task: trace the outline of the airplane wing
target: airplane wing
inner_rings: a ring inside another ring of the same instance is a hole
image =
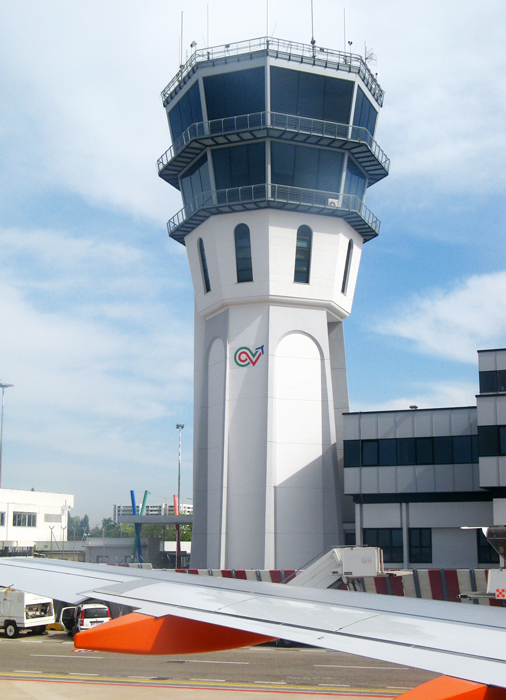
[[[0,558],[0,584],[74,603],[90,598],[131,607],[135,612],[75,636],[76,646],[107,651],[148,654],[187,653],[239,647],[262,642],[269,638],[279,638],[428,670],[467,681],[499,687],[494,698],[506,698],[506,668],[506,609],[341,591],[291,587],[270,583],[185,575],[162,571],[153,571],[42,559],[18,558]]]

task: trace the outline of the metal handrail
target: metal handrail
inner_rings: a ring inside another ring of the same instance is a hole
[[[383,167],[388,171],[390,160],[383,151],[366,128],[357,126],[273,112],[259,112],[194,123],[190,126],[158,160],[158,171],[160,171],[192,141],[209,136],[215,136],[268,127],[286,131],[292,131],[337,139],[343,139],[366,144]]]
[[[380,221],[363,203],[356,195],[315,190],[276,184],[264,184],[202,192],[168,221],[167,226],[169,235],[200,210],[224,208],[241,204],[251,204],[265,201],[282,204],[315,207],[343,212],[356,212],[378,234]]]
[[[318,65],[336,69],[357,72],[375,100],[381,107],[384,97],[384,93],[377,80],[368,67],[364,59],[359,55],[315,46],[311,44],[307,44],[268,37],[260,37],[255,39],[196,50],[184,64],[180,66],[179,71],[163,90],[161,96],[164,103],[178,85],[182,85],[186,77],[199,62],[211,61],[219,59],[226,59],[233,56],[261,51],[267,51],[272,55],[283,58],[299,60],[306,58]]]

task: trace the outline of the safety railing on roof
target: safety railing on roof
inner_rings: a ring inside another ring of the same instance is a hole
[[[274,112],[260,112],[249,114],[229,117],[196,123],[191,125],[158,160],[158,170],[160,171],[192,141],[210,136],[217,136],[265,128],[269,128],[289,132],[294,132],[333,139],[347,140],[366,144],[374,156],[388,173],[390,160],[379,146],[367,129],[362,127]]]
[[[241,205],[252,205],[264,202],[283,206],[326,210],[325,213],[342,216],[348,213],[356,213],[372,230],[375,234],[379,233],[380,221],[363,203],[356,195],[322,191],[275,184],[258,184],[241,187],[202,192],[168,221],[167,226],[169,234],[173,232],[189,219],[200,211],[208,209],[219,210],[226,210]]]
[[[377,80],[368,67],[364,59],[360,55],[325,48],[310,44],[306,44],[268,37],[261,37],[255,39],[213,47],[195,50],[162,92],[161,96],[164,103],[170,98],[171,94],[193,69],[197,63],[223,59],[244,54],[251,54],[261,51],[268,51],[270,55],[286,59],[307,62],[335,69],[358,73],[373,97],[381,107],[383,103],[384,93]]]

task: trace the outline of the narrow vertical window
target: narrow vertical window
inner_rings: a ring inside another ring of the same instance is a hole
[[[202,274],[204,283],[205,293],[211,292],[211,287],[209,277],[208,269],[205,252],[204,244],[202,239],[200,237],[198,244],[201,266]]]
[[[353,241],[349,240],[346,259],[343,277],[341,292],[342,294],[346,294],[348,285],[353,249]]]
[[[242,223],[237,225],[234,232],[235,243],[237,278],[237,283],[253,281],[251,247],[249,227],[245,224]]]
[[[295,265],[294,282],[309,283],[312,237],[312,231],[308,226],[303,225],[298,228],[297,235],[296,250]]]

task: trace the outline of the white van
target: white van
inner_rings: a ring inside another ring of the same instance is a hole
[[[9,588],[0,588],[0,624],[8,638],[14,638],[18,636],[21,629],[30,630],[36,634],[44,634],[46,626],[55,622],[53,599]]]
[[[60,615],[60,622],[69,636],[72,636],[77,633],[90,629],[95,626],[109,621],[111,616],[108,608],[104,603],[88,603],[70,607],[62,608]]]

